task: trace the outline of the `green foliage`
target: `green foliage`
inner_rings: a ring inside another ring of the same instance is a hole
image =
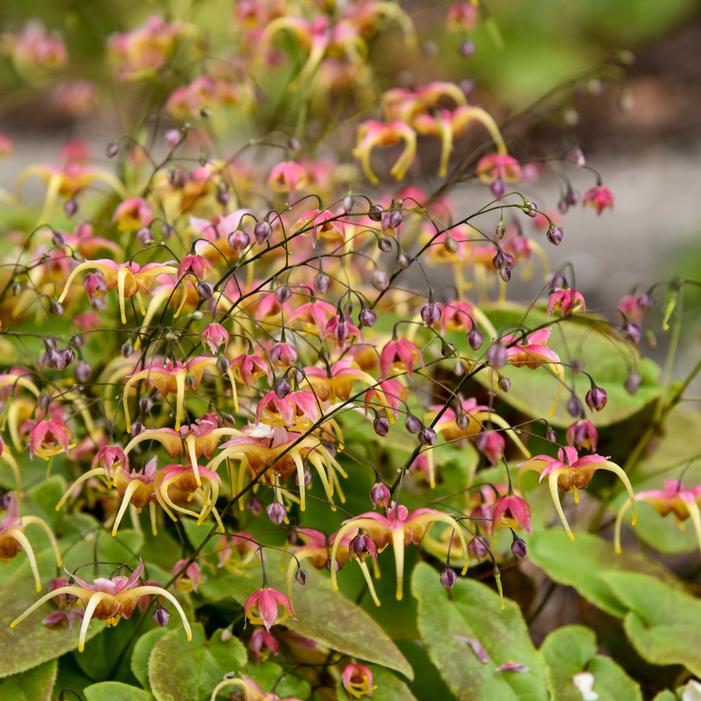
[[[32,669],[6,678],[0,681],[0,699],[7,699],[7,701],[52,701],[53,697],[52,693],[56,680],[58,665],[56,660],[51,660]]]

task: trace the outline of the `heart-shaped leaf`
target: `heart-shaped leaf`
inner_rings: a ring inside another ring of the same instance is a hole
[[[169,632],[166,628],[154,628],[140,637],[135,644],[132,652],[131,663],[131,668],[132,672],[136,678],[145,689],[150,689],[150,684],[148,674],[148,661],[153,648],[157,642]]]
[[[582,689],[576,686],[576,675],[592,675],[589,679],[583,678],[581,683],[592,682],[591,691],[598,695],[598,701],[642,701],[642,694],[637,684],[610,658],[597,654],[596,636],[592,630],[583,626],[572,625],[558,629],[549,634],[542,645],[541,650],[549,669],[555,689],[555,697],[560,701],[582,701],[583,696]]]
[[[609,585],[602,578],[602,574],[608,571],[625,571],[640,572],[665,579],[670,585],[677,588],[681,586],[669,571],[663,567],[641,556],[626,552],[617,555],[612,546],[601,538],[585,532],[577,533],[575,541],[570,541],[564,531],[557,529],[551,529],[532,533],[527,540],[530,560],[545,571],[551,579],[560,584],[573,587],[586,599],[611,615],[624,616],[628,609],[613,593]]]
[[[85,688],[84,693],[86,701],[153,701],[154,697],[148,692],[137,687],[119,682],[108,681],[95,684]]]
[[[427,564],[419,563],[414,570],[412,578],[412,591],[418,602],[418,628],[431,658],[451,691],[459,701],[518,701],[525,699],[532,701],[547,701],[549,697],[547,675],[543,659],[530,640],[527,627],[516,604],[507,600],[502,610],[498,596],[489,587],[468,579],[459,579],[449,594],[440,584],[439,573]],[[509,663],[517,663],[524,666],[522,670],[501,667]]]
[[[673,588],[656,578],[644,575],[624,572],[606,572],[601,577],[628,612],[624,619],[624,627],[628,637],[637,651],[645,659],[657,665],[683,664],[696,676],[701,676],[701,601],[686,593]]]
[[[50,701],[53,697],[52,692],[56,681],[58,664],[55,659],[25,672],[5,678],[0,684],[0,699],[6,699],[10,701]]]

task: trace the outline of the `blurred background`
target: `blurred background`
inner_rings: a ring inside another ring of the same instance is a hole
[[[424,48],[425,59],[407,67],[403,52],[387,50],[381,57],[386,83],[417,83],[438,77],[474,81],[477,96],[504,120],[562,84],[576,85],[570,99],[546,123],[527,130],[519,149],[540,154],[561,154],[571,144],[578,143],[616,197],[615,209],[597,217],[589,210],[574,208],[567,216],[565,242],[552,252],[556,262],[571,261],[577,272],[577,284],[598,307],[614,308],[616,300],[638,282],[647,285],[661,279],[697,272],[701,259],[701,186],[697,183],[701,155],[701,6],[698,0],[495,0],[480,7],[492,18],[474,31],[475,54],[466,58],[459,52],[455,37],[445,31],[446,3],[417,1],[406,3],[428,43]],[[231,0],[175,0],[171,2],[120,0],[4,0],[0,5],[0,30],[17,33],[30,19],[39,17],[47,29],[59,31],[69,50],[68,64],[53,75],[26,75],[5,55],[0,57],[0,130],[15,141],[15,152],[0,161],[0,186],[12,191],[17,172],[26,164],[56,160],[62,142],[69,138],[87,139],[100,159],[109,140],[127,129],[124,102],[116,99],[117,88],[105,81],[105,41],[115,32],[133,28],[157,11],[177,18],[196,19],[213,45],[223,31],[221,17],[234,19]],[[607,58],[624,48],[636,57],[621,82],[609,83],[588,78]],[[469,202],[472,197],[468,187],[462,196]]]

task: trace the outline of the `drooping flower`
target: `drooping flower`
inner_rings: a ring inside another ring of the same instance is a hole
[[[536,455],[519,465],[519,476],[528,471],[535,471],[539,473],[540,482],[547,477],[552,501],[568,537],[573,541],[574,535],[571,530],[561,504],[558,489],[567,492],[572,491],[578,501],[578,490],[585,489],[597,470],[603,470],[612,472],[617,475],[622,482],[631,499],[634,500],[633,490],[628,477],[621,467],[609,461],[607,457],[596,454],[579,456],[575,447],[567,446],[558,450],[557,458],[546,455]],[[638,518],[634,515],[634,522]]]
[[[367,696],[371,696],[373,691],[378,687],[374,683],[374,677],[372,672],[366,665],[358,663],[348,663],[344,668],[341,677],[343,687],[350,696],[354,698],[361,698]]]
[[[118,205],[114,213],[114,219],[120,231],[127,232],[134,232],[144,227],[148,227],[153,222],[153,214],[150,205],[143,198],[133,197],[124,200]]]
[[[390,173],[397,180],[402,180],[414,160],[416,153],[416,135],[413,129],[404,123],[398,121],[386,123],[374,120],[369,120],[360,125],[358,132],[357,144],[353,151],[353,155],[360,160],[363,171],[370,182],[375,185],[380,182],[372,169],[370,161],[373,150],[377,147],[390,147],[400,143],[404,145],[403,151],[392,167]]]
[[[179,602],[171,593],[159,586],[141,584],[141,577],[144,571],[144,563],[140,563],[129,576],[119,575],[109,578],[98,577],[90,583],[73,574],[71,578],[72,584],[56,588],[42,597],[9,624],[11,628],[15,627],[31,613],[48,601],[54,598],[67,595],[74,596],[84,606],[84,611],[79,636],[78,651],[83,652],[90,622],[94,618],[105,621],[107,625],[115,625],[122,619],[130,619],[140,599],[145,596],[163,597],[169,601],[180,615],[188,640],[192,640],[192,632],[186,616]]]
[[[386,378],[394,371],[404,371],[410,376],[412,376],[415,365],[422,363],[422,357],[421,352],[416,344],[409,340],[405,339],[400,339],[396,340],[392,340],[385,344],[380,355],[380,370],[383,377]]]
[[[224,679],[213,689],[210,701],[216,701],[220,692],[228,687],[233,687],[239,690],[242,701],[302,701],[295,697],[291,697],[281,698],[276,694],[272,692],[264,692],[257,683],[248,677],[243,675],[238,678],[232,678],[228,677]]]
[[[683,487],[681,480],[672,479],[664,481],[664,488],[646,490],[633,495],[623,503],[617,514],[614,535],[614,543],[616,552],[621,552],[620,536],[622,523],[625,514],[631,506],[635,509],[635,505],[639,502],[649,503],[663,518],[672,513],[681,528],[687,519],[691,520],[701,551],[701,513],[699,509],[701,502],[701,484],[689,488]],[[635,515],[632,522],[635,523]]]
[[[307,175],[304,166],[294,161],[287,161],[276,164],[272,169],[268,177],[268,185],[274,192],[287,194],[296,192],[305,188],[307,184]]]
[[[272,626],[283,622],[293,615],[292,607],[288,597],[281,592],[271,587],[265,587],[256,591],[249,596],[244,605],[244,615],[254,625],[262,624],[268,632]]]
[[[581,311],[585,310],[585,301],[583,295],[575,289],[571,288],[564,289],[558,288],[551,292],[549,296],[547,310],[549,314],[553,314],[555,311],[559,311],[563,317]]]
[[[61,557],[56,540],[50,527],[44,520],[36,516],[30,515],[20,516],[18,499],[15,492],[9,492],[3,497],[1,506],[5,512],[0,522],[0,561],[5,562],[11,560],[21,551],[25,552],[33,575],[37,592],[41,591],[41,582],[36,559],[31,543],[24,532],[27,525],[33,524],[39,526],[47,535],[54,553],[57,567],[62,566]]]
[[[582,201],[584,206],[588,206],[596,209],[597,214],[601,215],[606,208],[612,209],[614,204],[614,198],[610,190],[603,186],[595,186],[586,191]]]
[[[375,512],[366,512],[345,521],[336,534],[330,558],[335,561],[338,550],[346,534],[353,531],[367,532],[379,551],[391,544],[394,552],[396,575],[396,598],[400,601],[403,597],[404,549],[406,545],[419,543],[432,523],[442,523],[451,527],[461,545],[466,560],[463,575],[467,570],[467,543],[460,527],[456,520],[447,514],[430,508],[420,508],[410,513],[407,507],[393,502],[386,510],[385,516]],[[339,590],[335,568],[331,568],[331,579],[334,589]]]
[[[492,508],[491,519],[492,517],[492,534],[497,526],[503,526],[513,528],[520,528],[530,532],[531,530],[531,523],[530,508],[527,501],[524,498],[514,494],[498,497]]]

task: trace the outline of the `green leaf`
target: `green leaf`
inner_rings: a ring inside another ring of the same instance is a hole
[[[264,691],[273,689],[281,698],[288,697],[295,697],[301,699],[307,699],[311,691],[309,684],[304,680],[285,673],[284,669],[279,665],[269,660],[261,663],[249,663],[243,673],[255,681]]]
[[[57,657],[76,648],[78,644],[78,626],[48,628],[41,623],[43,619],[52,609],[49,605],[33,613],[13,629],[9,629],[10,622],[32,605],[39,597],[34,588],[33,580],[29,575],[28,567],[24,564],[17,572],[3,582],[0,591],[0,660],[0,678],[25,671]],[[43,552],[37,556],[40,572],[50,572],[56,566],[51,552]],[[89,639],[102,630],[103,626],[98,620],[91,624],[88,634]]]
[[[546,670],[542,656],[533,646],[519,608],[515,603],[507,600],[502,610],[498,596],[489,587],[468,579],[459,579],[449,594],[440,584],[438,571],[421,562],[414,570],[412,578],[412,591],[418,602],[418,624],[420,633],[432,661],[439,670],[449,688],[459,701],[547,701],[549,697]],[[499,672],[498,666],[511,660],[528,666],[527,672]],[[486,662],[480,662],[468,643],[467,639],[474,639],[482,645],[489,658]]]
[[[623,421],[636,413],[660,395],[661,389],[658,382],[659,368],[650,359],[641,359],[637,366],[643,381],[638,391],[632,396],[625,388],[624,383],[630,371],[631,356],[637,356],[637,351],[630,345],[615,337],[595,318],[576,316],[560,322],[553,329],[549,345],[565,363],[572,359],[571,353],[575,348],[577,358],[583,362],[583,367],[608,394],[608,401],[604,410],[589,417],[597,426],[604,427]],[[566,409],[566,399],[559,401],[553,417],[548,416],[561,384],[545,366],[536,369],[507,367],[499,372],[513,381],[508,394],[496,387],[496,392],[503,401],[530,417],[546,417],[556,427],[567,427],[573,421]],[[537,308],[532,309],[512,304],[482,307],[498,331],[508,333],[519,327],[535,328],[553,319]],[[583,394],[588,388],[588,380],[583,374],[576,378],[576,389]],[[475,379],[486,386],[493,385],[487,373],[478,373]],[[452,339],[458,348],[466,352],[465,339]]]
[[[560,584],[573,587],[586,599],[602,610],[612,615],[622,617],[627,611],[627,607],[620,602],[602,576],[607,571],[628,571],[641,572],[664,579],[677,588],[681,586],[669,571],[662,566],[652,562],[641,556],[624,551],[618,556],[610,544],[597,536],[584,532],[577,533],[575,541],[570,541],[564,531],[557,529],[549,529],[531,534],[527,539],[530,560],[545,571],[551,579]]]
[[[53,660],[25,672],[7,678],[0,682],[0,699],[6,699],[10,701],[51,701],[53,689],[56,681],[58,664]]]
[[[131,659],[131,668],[132,672],[141,685],[146,689],[150,689],[148,670],[148,661],[153,648],[157,642],[170,631],[159,627],[147,632],[138,639],[134,646]]]
[[[594,676],[593,691],[598,694],[599,701],[642,701],[641,691],[635,681],[630,678],[621,667],[608,657],[597,655],[596,637],[593,631],[583,626],[574,625],[561,628],[549,634],[540,648],[549,668],[555,689],[555,697],[560,701],[582,701],[582,694],[575,686],[572,680],[577,673],[588,672]]]
[[[628,612],[624,619],[625,632],[638,653],[649,662],[660,665],[682,664],[696,676],[701,676],[701,601],[690,595],[678,590],[655,578],[645,575],[620,572],[609,572],[602,575],[603,579]]]
[[[148,662],[148,674],[151,690],[158,701],[194,701],[199,698],[208,701],[213,689],[226,673],[239,671],[246,663],[247,657],[245,649],[239,640],[226,631],[216,631],[209,641],[205,641],[204,630],[201,624],[194,624],[193,629],[193,640],[188,642],[182,630],[175,630],[168,633],[154,644]]]
[[[653,701],[678,701],[677,695],[673,692],[669,690],[665,690],[660,692],[654,697]]]
[[[373,683],[377,688],[372,691],[370,698],[374,701],[417,701],[407,685],[390,672],[380,667],[372,666],[371,670],[373,674]],[[354,701],[353,697],[348,694],[339,679],[337,686],[338,701]]]
[[[154,696],[140,688],[119,682],[108,681],[91,685],[83,690],[87,701],[153,701]]]

